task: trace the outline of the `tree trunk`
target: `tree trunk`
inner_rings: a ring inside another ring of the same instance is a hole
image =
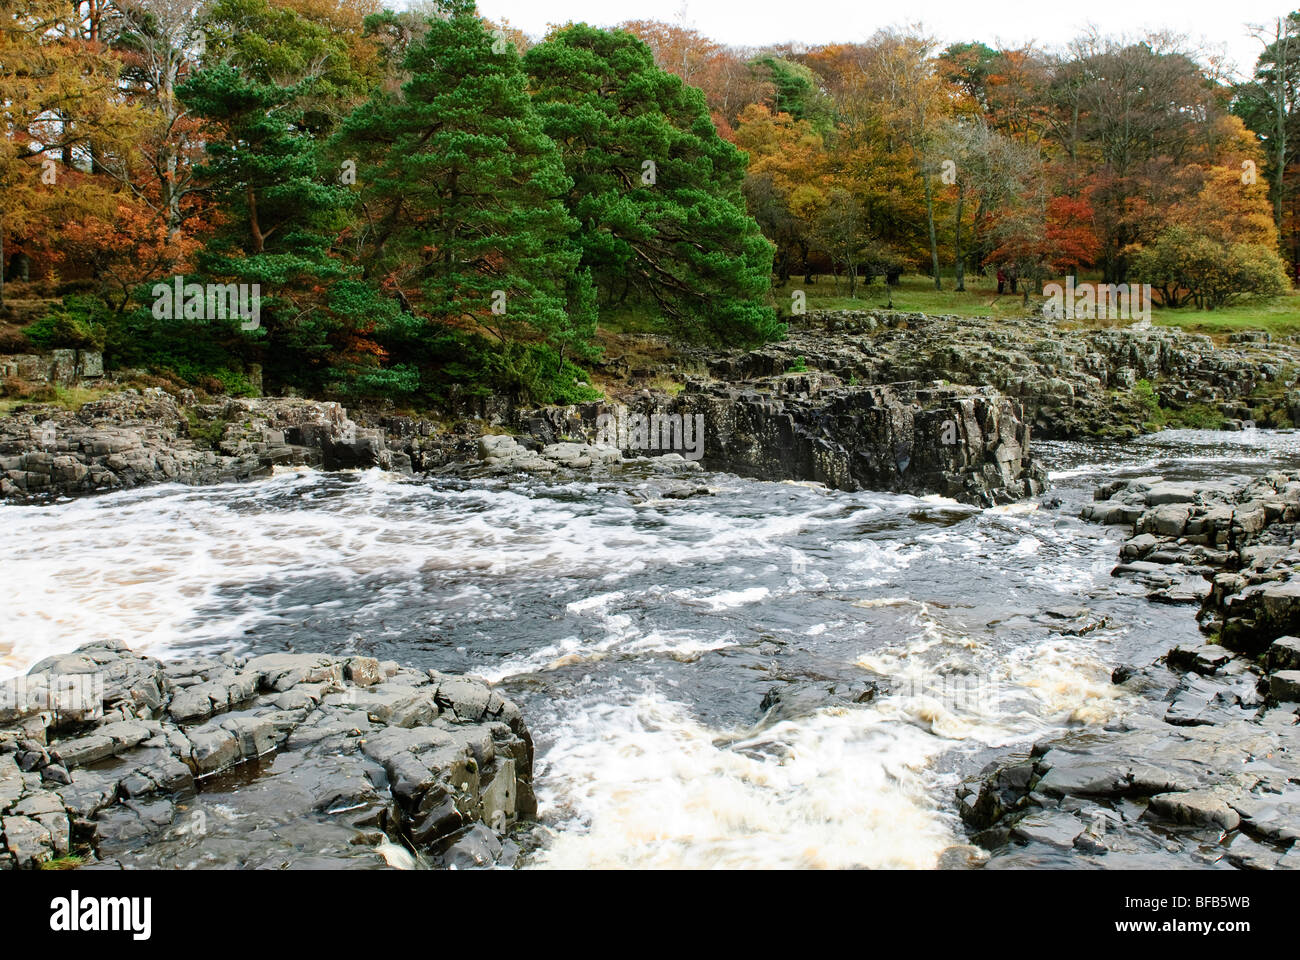
[[[936,290],[942,290],[934,215],[932,182],[928,169],[923,169],[923,177],[926,205],[929,240],[934,280]]]
[[[962,247],[962,218],[965,190],[958,189],[955,223],[955,239],[954,243],[956,290],[965,292],[964,281],[964,255]]]
[[[249,225],[255,253],[263,253],[265,238],[259,224],[255,192],[253,187],[250,183],[246,188],[246,193],[249,216]]]
[[[979,227],[984,217],[985,205],[985,199],[981,195],[977,205],[973,220],[969,244],[969,250],[970,268],[978,272],[982,262],[983,240],[979,231]]]

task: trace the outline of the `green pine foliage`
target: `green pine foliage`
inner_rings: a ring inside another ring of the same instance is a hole
[[[607,307],[637,301],[654,304],[670,331],[700,342],[750,346],[779,335],[780,327],[767,301],[774,251],[746,210],[741,190],[747,156],[716,134],[702,93],[655,65],[650,48],[631,34],[576,25],[555,32],[546,42],[530,49],[523,60],[534,87],[533,99],[549,134],[559,146],[574,186],[567,196],[569,209],[579,223],[583,266],[588,267]]]
[[[521,58],[516,46],[488,29],[471,0],[434,0],[415,12],[384,11],[365,18],[365,35],[342,35],[325,21],[268,0],[216,0],[204,10],[205,50],[174,91],[203,154],[190,170],[205,214],[200,246],[181,282],[257,287],[261,317],[253,330],[238,316],[154,312],[156,281],[174,290],[171,275],[149,281],[120,306],[69,304],[31,328],[38,343],[103,346],[110,366],[143,368],[234,393],[252,392],[257,364],[267,391],[361,399],[398,399],[404,406],[437,407],[459,398],[496,394],[527,402],[575,403],[600,398],[582,367],[599,356],[595,341],[600,310],[632,307],[653,317],[658,328],[703,344],[753,345],[782,333],[768,298],[773,250],[747,212],[741,190],[747,157],[716,133],[701,93],[655,66],[649,48],[629,34],[569,26]],[[779,61],[791,101],[815,99],[796,66]]]
[[[589,277],[574,239],[578,228],[562,201],[572,186],[555,145],[546,134],[528,96],[516,48],[493,40],[467,0],[447,0],[445,19],[429,19],[427,32],[411,41],[402,67],[410,78],[399,92],[375,97],[347,118],[333,145],[337,155],[355,160],[361,208],[365,211],[363,262],[369,277],[381,280],[429,321],[431,338],[441,337],[447,328],[485,335],[500,346],[506,371],[534,345],[545,345],[559,357],[587,357],[595,320]]]
[[[347,226],[354,200],[349,189],[322,167],[320,145],[303,122],[301,99],[312,79],[287,86],[256,76],[256,71],[224,62],[193,74],[178,91],[189,109],[224,134],[207,142],[207,158],[198,172],[228,215],[198,259],[198,280],[256,285],[261,297],[259,328],[241,331],[239,318],[210,319],[243,360],[263,363],[270,388],[288,385],[312,391],[359,392],[352,379],[377,367],[382,350],[366,348],[368,338],[402,322],[398,305],[357,279],[361,270],[333,253],[334,238]],[[410,385],[409,379],[380,378],[389,389]]]

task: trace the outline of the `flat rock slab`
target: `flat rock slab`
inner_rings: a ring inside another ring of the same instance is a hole
[[[1252,710],[1220,705],[1195,725],[1181,725],[1166,713],[1163,719],[1139,709],[1118,729],[1080,731],[1037,745],[1029,758],[1011,755],[958,789],[958,809],[976,841],[992,853],[984,868],[1064,867],[1147,868],[1270,868],[1280,865],[1300,831],[1300,735],[1294,705]],[[1251,673],[1225,677],[1185,674],[1176,689],[1205,712],[1226,690],[1254,688]],[[1147,709],[1158,710],[1163,701],[1151,700]]]

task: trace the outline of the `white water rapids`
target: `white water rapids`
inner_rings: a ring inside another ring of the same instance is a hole
[[[945,848],[965,842],[951,793],[959,779],[1002,751],[1067,727],[1101,723],[1125,710],[1108,679],[1117,662],[1148,662],[1174,642],[1196,638],[1192,610],[1149,605],[1140,590],[1110,578],[1120,533],[1077,521],[1078,504],[1103,472],[1217,473],[1246,454],[1230,435],[1188,435],[1183,446],[1133,446],[1123,458],[1073,444],[1049,448],[1063,504],[979,510],[945,501],[708,476],[713,496],[640,505],[609,484],[412,481],[373,471],[341,475],[289,470],[261,483],[204,488],[156,487],[40,506],[0,506],[0,677],[92,640],[116,639],[157,656],[216,651],[326,650],[480,675],[519,702],[538,743],[537,782],[546,841],[530,866],[755,867],[934,867]],[[873,681],[880,692],[864,702],[830,697],[774,722],[759,705],[769,689],[854,687]],[[1275,454],[1251,448],[1257,473]]]

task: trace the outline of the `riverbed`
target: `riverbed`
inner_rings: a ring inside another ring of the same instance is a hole
[[[954,785],[995,756],[1071,727],[1106,723],[1132,706],[1109,677],[1120,663],[1148,663],[1176,643],[1198,639],[1194,608],[1151,603],[1143,586],[1110,576],[1123,530],[1078,520],[1079,508],[1101,479],[1154,475],[1193,482],[1300,467],[1300,433],[1172,431],[1120,444],[1034,443],[1054,482],[1046,498],[985,510],[938,498],[830,491],[813,484],[754,481],[716,472],[701,475],[709,495],[641,502],[625,482],[570,480],[458,481],[361,472],[280,471],[268,481],[208,487],[157,486],[40,506],[0,506],[0,581],[6,613],[0,631],[0,678],[92,640],[115,639],[150,655],[301,650],[362,654],[489,679],[520,705],[536,740],[541,825],[527,867],[935,867],[947,848],[966,843],[952,800]]]

